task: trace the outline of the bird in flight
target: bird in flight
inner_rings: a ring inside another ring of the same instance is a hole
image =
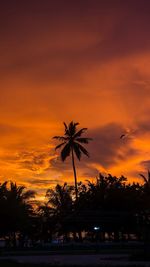
[[[123,133],[120,137],[120,139],[122,139],[127,135],[124,134]]]
[[[135,137],[136,130],[134,130],[127,128],[125,132],[125,133],[120,135],[120,139],[122,139],[127,138],[125,137],[131,138]]]

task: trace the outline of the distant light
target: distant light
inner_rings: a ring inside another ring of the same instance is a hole
[[[96,226],[94,228],[95,231],[100,230],[100,227]]]

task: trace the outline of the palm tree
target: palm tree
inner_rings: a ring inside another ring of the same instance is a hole
[[[150,185],[150,171],[148,169],[147,174],[148,172],[147,177],[142,174],[138,174],[143,178],[144,183],[148,185]]]
[[[46,197],[48,200],[47,204],[50,209],[52,214],[51,219],[52,225],[52,229],[55,229],[56,232],[60,232],[64,233],[64,236],[67,241],[68,237],[68,234],[70,227],[68,227],[68,217],[71,216],[72,212],[73,205],[72,196],[73,186],[68,186],[67,183],[64,183],[64,185],[61,185],[57,184],[55,188],[48,189],[46,193]]]
[[[83,154],[89,157],[89,153],[88,152],[81,144],[88,144],[90,140],[93,140],[91,138],[83,137],[81,137],[83,133],[87,130],[87,128],[83,128],[79,130],[77,130],[77,125],[78,127],[79,123],[76,123],[72,121],[67,125],[64,121],[65,131],[64,136],[55,136],[52,138],[59,140],[61,143],[54,148],[57,149],[62,148],[61,153],[61,157],[62,161],[65,161],[67,157],[71,155],[73,170],[74,174],[75,186],[75,190],[76,200],[78,196],[77,181],[77,179],[75,163],[75,156],[74,158],[75,154],[77,158],[80,162],[81,156]]]
[[[72,186],[68,186],[67,183],[65,183],[62,186],[58,184],[56,185],[55,189],[48,189],[46,193],[46,197],[48,200],[48,204],[50,204],[53,212],[58,214],[59,216],[59,213],[62,217],[64,213],[66,214],[71,210],[72,204],[72,192],[73,188]]]
[[[15,247],[16,245],[16,233],[18,232],[23,233],[29,223],[30,219],[33,214],[33,208],[30,201],[32,199],[35,197],[35,192],[32,190],[25,190],[25,186],[19,186],[15,183],[10,181],[10,183],[7,190],[5,198],[6,198],[6,223],[8,223],[8,227],[7,229],[10,237]]]

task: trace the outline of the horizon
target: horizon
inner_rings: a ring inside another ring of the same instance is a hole
[[[76,161],[78,182],[93,178],[100,172],[117,176],[123,175],[131,181],[142,181],[138,173],[146,175],[150,165],[150,128],[149,124],[150,104],[149,94],[150,88],[150,48],[149,23],[150,3],[145,0],[130,0],[125,1],[111,0],[103,1],[83,0],[79,3],[75,2],[57,0],[56,2],[36,0],[36,5],[33,0],[28,3],[24,0],[20,2],[9,0],[1,3],[1,25],[0,32],[2,37],[0,42],[1,52],[1,70],[0,127],[0,162],[1,170],[0,181],[11,180],[34,190],[42,197],[47,189],[59,183],[67,182],[72,185],[74,181],[71,160],[67,159],[64,163],[58,158],[59,152],[55,152],[56,142],[51,138],[56,135],[63,135],[64,131],[63,121],[67,123],[71,121],[79,122],[79,128],[88,127],[86,136],[94,139],[86,147],[90,154],[90,158],[82,157],[80,162]]]

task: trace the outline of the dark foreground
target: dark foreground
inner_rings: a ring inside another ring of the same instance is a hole
[[[45,266],[73,266],[71,267],[80,266],[103,266],[107,267],[114,266],[126,266],[130,267],[141,266],[146,267],[150,266],[150,261],[143,261],[145,260],[139,261],[131,260],[129,255],[127,254],[102,254],[80,255],[69,255],[64,255],[27,255],[23,256],[19,255],[13,256],[9,256],[1,257],[0,262],[0,266],[5,267],[29,267],[36,266],[40,267]]]
[[[38,267],[67,266],[73,267],[78,266],[87,266],[91,267],[93,266],[106,267],[117,266],[124,267],[122,266],[134,267],[138,266],[143,267],[150,267],[150,249],[142,243],[136,243],[132,242],[130,245],[130,243],[114,244],[116,243],[105,244],[101,243],[101,244],[87,246],[85,245],[71,245],[71,244],[59,246],[52,246],[46,249],[36,248],[38,249],[23,249],[9,250],[4,249],[0,251],[0,267],[34,267],[36,266]]]
[[[60,266],[63,267],[67,266],[74,267],[83,267],[83,265],[75,264],[67,264],[67,265],[63,263],[35,263],[20,263],[13,261],[4,260],[0,260],[0,266],[3,267],[56,267]],[[95,266],[100,267],[111,267],[118,266],[122,267],[126,266],[131,267],[148,267],[150,266],[150,262],[142,262],[138,263],[136,262],[132,263],[128,262],[118,262],[112,261],[111,263],[105,262],[103,262],[95,264],[93,262],[92,266],[91,264],[84,264],[84,266],[93,267]]]

